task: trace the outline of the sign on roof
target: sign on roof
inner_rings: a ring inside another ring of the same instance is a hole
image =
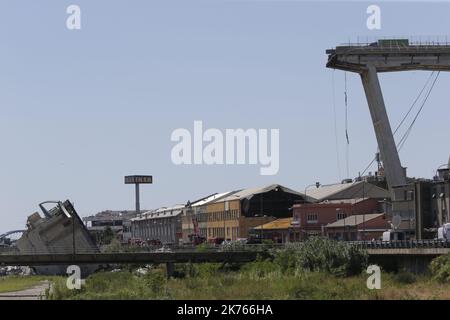
[[[125,184],[152,184],[152,176],[144,175],[134,175],[130,176],[125,176]]]

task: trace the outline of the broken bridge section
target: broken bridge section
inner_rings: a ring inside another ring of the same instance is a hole
[[[78,253],[90,253],[92,254],[101,253],[70,201],[66,200],[65,202],[53,201],[49,201],[39,204],[45,216],[41,217],[37,212],[29,216],[27,222],[28,229],[23,233],[22,237],[18,240],[16,245],[21,255],[35,256],[39,255],[58,254],[75,255]],[[65,265],[57,265],[55,264],[38,266],[34,268],[38,274],[46,274],[50,275],[65,274],[69,264]],[[80,266],[83,275],[88,275],[96,270],[98,266],[90,264]],[[48,211],[43,205],[49,203],[56,205]]]
[[[442,43],[410,44],[409,39],[388,39],[366,44],[352,44],[340,46],[326,51],[328,57],[327,68],[343,70],[360,74],[364,88],[378,144],[386,175],[388,185],[392,194],[392,187],[406,185],[406,174],[401,164],[386,110],[381,88],[377,73],[382,72],[392,72],[416,70],[439,71],[450,71],[450,44]]]

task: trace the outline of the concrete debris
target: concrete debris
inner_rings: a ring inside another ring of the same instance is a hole
[[[24,276],[33,275],[34,273],[33,269],[29,267],[25,266],[7,266],[5,267],[0,267],[0,276],[8,276],[13,275]]]
[[[45,254],[90,253],[99,253],[100,251],[80,218],[69,200],[64,202],[56,201],[50,201],[44,202],[39,205],[44,214],[43,218],[36,212],[29,216],[27,222],[27,229],[23,234],[21,238],[17,240],[16,246],[21,254]],[[55,275],[65,275],[68,266],[54,265],[52,266],[35,266],[36,274]],[[86,276],[98,269],[97,265],[80,265],[82,275]],[[56,205],[48,211],[43,205],[50,203]]]

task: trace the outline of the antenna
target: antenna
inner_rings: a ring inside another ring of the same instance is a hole
[[[395,215],[394,217],[393,215],[392,221],[392,225],[394,229],[394,230],[398,229],[398,228],[400,225],[402,220],[400,215]]]

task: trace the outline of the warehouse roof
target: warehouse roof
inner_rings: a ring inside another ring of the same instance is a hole
[[[293,218],[291,217],[289,218],[283,218],[272,221],[256,227],[253,228],[256,230],[276,230],[287,229],[291,227],[292,220]]]
[[[333,184],[327,185],[323,185],[318,188],[312,188],[307,190],[306,194],[310,197],[314,198],[319,201],[330,200],[350,199],[359,198],[389,198],[389,194],[388,190],[382,188],[370,183],[363,181],[356,181],[356,182]]]
[[[237,191],[226,197],[218,200],[218,202],[237,200],[245,199],[245,198],[249,199],[253,196],[255,195],[264,193],[275,190],[281,190],[284,192],[293,194],[298,195],[304,197],[304,194],[293,190],[289,188],[282,186],[278,184],[272,184],[264,187],[254,188],[250,188]]]
[[[223,197],[225,197],[235,192],[236,191],[228,191],[230,192],[216,193],[211,195],[196,201],[191,203],[191,206],[194,207],[201,206],[218,200]]]
[[[383,213],[377,213],[375,214],[355,215],[349,216],[344,219],[341,219],[335,222],[326,225],[327,228],[332,228],[348,226],[356,226],[374,219],[379,217],[383,215]]]
[[[135,218],[131,219],[131,221],[136,221],[152,219],[163,218],[167,218],[176,216],[182,213],[182,211],[185,206],[186,205],[179,204],[171,207],[162,207],[155,210],[148,211],[139,215]]]

